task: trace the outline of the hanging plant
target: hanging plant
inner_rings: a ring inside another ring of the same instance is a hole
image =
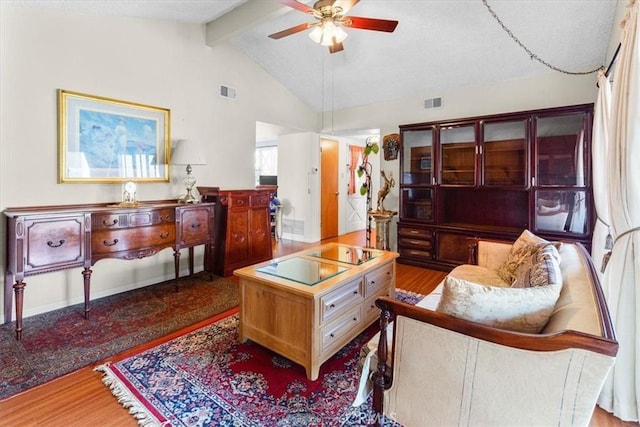
[[[360,193],[362,196],[367,195],[367,205],[369,208],[370,200],[371,174],[371,165],[368,160],[368,158],[371,153],[378,154],[379,150],[379,146],[377,142],[373,142],[371,138],[368,138],[364,149],[363,156],[363,160],[357,171],[358,177],[361,179],[364,174],[365,179],[360,188]]]

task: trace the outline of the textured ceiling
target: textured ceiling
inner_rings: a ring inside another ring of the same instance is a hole
[[[361,0],[348,14],[359,16],[398,20],[399,24],[394,33],[349,29],[344,51],[330,55],[326,48],[312,42],[308,36],[309,30],[277,40],[267,38],[269,34],[305,22],[313,21],[307,14],[292,9],[232,36],[229,42],[252,58],[306,103],[317,111],[334,110],[412,96],[437,97],[446,89],[528,77],[555,72],[536,61],[510,38],[490,14],[481,0]],[[557,67],[573,71],[591,70],[604,65],[616,6],[616,0],[487,0],[494,11],[518,39],[540,58]],[[246,2],[242,0],[140,0],[132,1],[110,0],[51,0],[45,1],[23,0],[1,0],[5,3],[51,8],[83,13],[143,17],[197,23],[207,23],[222,15]],[[245,7],[255,2],[271,0],[251,0]]]

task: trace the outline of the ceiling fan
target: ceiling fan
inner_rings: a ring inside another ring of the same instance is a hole
[[[352,16],[344,16],[351,8],[357,4],[360,0],[319,0],[311,7],[296,0],[278,0],[279,2],[295,9],[312,15],[318,22],[303,23],[270,35],[271,39],[279,39],[308,29],[313,28],[309,35],[312,40],[329,48],[330,53],[335,53],[344,50],[342,42],[348,36],[342,27],[387,32],[393,32],[399,21]]]

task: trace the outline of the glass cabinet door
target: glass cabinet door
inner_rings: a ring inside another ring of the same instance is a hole
[[[402,135],[403,145],[402,151],[403,159],[402,184],[433,184],[432,180],[433,174],[433,127],[425,130],[404,131]]]
[[[590,202],[587,198],[587,190],[545,190],[543,191],[536,191],[535,202],[535,230],[545,232],[584,234],[588,232],[587,224],[589,220],[588,207]]]
[[[483,127],[483,184],[487,186],[515,186],[524,187],[527,183],[527,141],[526,137],[527,119],[506,122],[486,123]]]
[[[559,116],[538,118],[536,122],[536,185],[541,186],[547,185],[564,186],[586,186],[585,180],[587,167],[586,161],[585,138],[585,112]]]
[[[433,206],[433,188],[428,188],[421,187],[417,188],[403,188],[401,196],[401,219],[418,220],[429,222],[433,222],[434,217]]]
[[[440,183],[444,185],[475,185],[475,179],[476,137],[475,125],[466,125],[455,127],[443,127],[440,131],[440,150],[441,166]]]

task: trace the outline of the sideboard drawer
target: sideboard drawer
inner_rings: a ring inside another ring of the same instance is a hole
[[[214,230],[211,219],[213,218],[213,207],[209,206],[196,206],[187,206],[178,208],[177,213],[179,220],[177,221],[179,234],[178,239],[180,245],[194,245],[200,243],[204,243],[213,239]]]
[[[98,213],[92,215],[92,224],[94,230],[106,230],[123,228],[147,226],[164,223],[174,223],[175,219],[175,210],[170,207],[165,209],[143,210],[135,210],[131,212],[122,212]]]
[[[250,194],[235,194],[228,197],[228,205],[230,209],[237,208],[248,208],[250,205]]]
[[[352,306],[359,303],[363,300],[362,288],[363,278],[359,278],[336,289],[321,298],[320,304],[321,306],[321,324],[339,315]]]
[[[175,241],[175,224],[164,224],[147,227],[140,227],[107,231],[97,231],[93,233],[92,244],[92,255],[107,254],[122,251],[133,251],[156,246],[167,247],[172,245]]]
[[[251,206],[254,207],[268,207],[270,203],[270,199],[269,195],[263,192],[261,193],[252,195],[251,198]]]
[[[24,222],[24,230],[26,239],[24,259],[25,259],[24,271],[34,273],[41,270],[68,268],[83,265],[85,257],[84,249],[85,245],[85,220],[83,215],[64,217],[54,217],[28,220]]]

